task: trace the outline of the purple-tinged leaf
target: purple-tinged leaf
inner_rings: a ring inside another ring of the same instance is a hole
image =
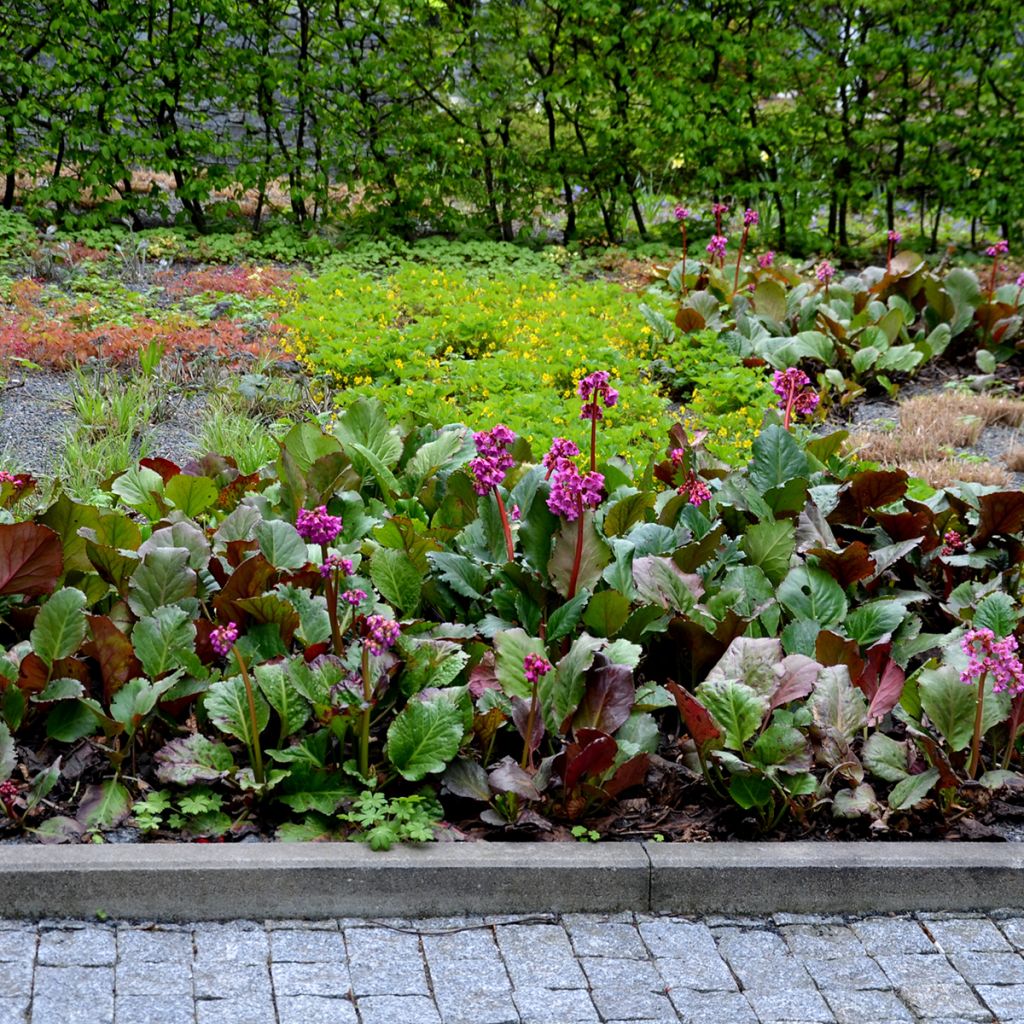
[[[769,712],[790,702],[806,696],[811,693],[823,666],[813,659],[801,654],[793,654],[785,657],[775,668],[775,673],[778,678],[778,682],[770,697]]]
[[[529,720],[531,705],[530,700],[514,696],[511,701],[513,723],[524,741],[529,743],[529,749],[531,753],[538,750],[545,731],[542,711],[539,705],[535,707],[532,728]],[[527,729],[531,729],[532,734],[528,740],[527,735]]]
[[[632,670],[627,666],[610,662],[604,655],[597,654],[586,676],[586,688],[573,720],[574,733],[587,728],[600,730],[611,735],[627,720],[635,702],[635,689]]]
[[[510,757],[506,755],[489,774],[488,778],[491,789],[501,793],[513,793],[527,800],[540,800],[540,794],[535,785],[532,777],[518,764]]]
[[[28,522],[12,524],[0,524],[0,595],[14,595],[36,596],[52,593],[63,570],[63,545],[59,535],[47,527]]]

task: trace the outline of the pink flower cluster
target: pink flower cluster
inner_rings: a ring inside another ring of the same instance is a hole
[[[515,440],[516,435],[506,425],[498,424],[489,431],[483,431],[473,434],[478,457],[469,462],[470,469],[475,478],[474,489],[478,495],[485,495],[502,483],[508,470],[514,466],[515,460],[507,449]]]
[[[229,654],[238,638],[239,634],[238,626],[232,621],[225,626],[213,629],[209,638],[211,646],[216,653],[223,657]]]
[[[706,248],[709,255],[716,259],[724,259],[728,243],[728,237],[717,234],[712,236]]]
[[[677,205],[674,210],[674,216],[677,221],[685,221],[690,217],[691,211],[687,208],[681,205]]]
[[[941,555],[948,556],[956,553],[965,549],[965,542],[962,536],[956,530],[949,530],[943,535],[944,545],[941,551]]]
[[[897,230],[894,229],[887,232],[888,243],[897,244],[901,242],[903,237],[901,233]]]
[[[768,269],[773,266],[776,254],[773,250],[769,250],[759,256],[757,260],[758,266],[762,269]]]
[[[562,464],[580,454],[580,449],[572,440],[556,437],[552,441],[551,447],[542,460],[542,464],[547,470],[546,479],[550,479],[551,475],[562,468]]]
[[[709,500],[713,494],[707,484],[697,476],[695,472],[691,470],[683,484],[677,488],[677,494],[687,497],[691,505],[698,506]]]
[[[1009,247],[1008,243],[1005,239],[1001,239],[986,249],[986,255],[994,258],[999,256],[1006,255],[1009,251]]]
[[[366,618],[366,647],[371,655],[377,657],[381,656],[397,642],[401,633],[401,628],[398,622],[380,615],[371,615]]]
[[[607,409],[613,407],[618,403],[619,393],[615,388],[610,386],[610,374],[606,371],[595,371],[582,379],[577,386],[577,394],[585,402],[580,414],[580,418],[598,421],[603,418],[603,413],[598,404],[599,399]]]
[[[327,578],[331,573],[336,571],[343,575],[347,576],[353,574],[353,562],[349,559],[333,553],[322,563],[319,569],[320,574],[323,578]]]
[[[759,215],[757,211],[748,208],[744,210],[743,223],[745,227],[756,226],[759,222]]]
[[[811,415],[819,404],[819,395],[812,389],[810,380],[804,372],[796,368],[790,368],[784,371],[775,371],[772,384],[773,391],[779,396],[779,408],[784,410],[788,409],[799,415]]]
[[[551,663],[541,656],[531,652],[525,655],[524,660],[524,670],[527,683],[532,685],[537,682],[543,676],[549,673],[553,667]]]
[[[581,475],[576,465],[567,459],[562,459],[556,467],[547,505],[552,512],[563,517],[568,521],[575,521],[585,508],[595,508],[601,503],[604,486],[604,475],[594,470]]]
[[[313,510],[301,509],[297,513],[296,528],[300,536],[309,543],[318,544],[328,544],[335,540],[341,532],[343,524],[342,518],[330,515],[327,511],[326,506],[322,505]]]
[[[367,599],[367,594],[364,590],[358,589],[347,589],[340,596],[342,600],[353,607],[356,607]]]
[[[0,470],[0,484],[7,483],[11,483],[15,489],[22,489],[27,485],[28,481],[26,477],[19,475],[14,475],[4,470]]]
[[[1011,691],[1012,695],[1024,692],[1024,668],[1017,654],[1018,644],[1013,635],[997,640],[992,630],[984,627],[967,631],[961,640],[961,648],[968,657],[968,667],[960,675],[961,682],[967,685],[978,685],[989,673],[993,680],[993,692]]]
[[[729,205],[722,203],[714,203],[712,206],[712,214],[717,218],[729,212]]]
[[[828,260],[824,260],[815,268],[815,275],[818,281],[826,285],[832,280],[835,274],[835,269]]]

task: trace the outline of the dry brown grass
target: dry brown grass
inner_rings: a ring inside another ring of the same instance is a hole
[[[968,395],[951,392],[935,392],[915,397],[899,404],[899,425],[892,431],[863,430],[852,435],[848,444],[863,457],[887,467],[898,467],[938,488],[958,481],[1008,486],[1013,482],[1008,470],[1024,472],[1024,448],[1013,449],[1006,457],[1006,464],[968,462],[951,456],[950,449],[974,447],[987,425],[1018,427],[1024,425],[1024,402],[984,395]]]

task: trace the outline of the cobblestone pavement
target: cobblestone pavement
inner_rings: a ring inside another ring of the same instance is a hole
[[[173,925],[72,921],[0,922],[0,1024],[472,1024],[574,1024],[578,1022],[692,1022],[696,1024],[895,1024],[1024,1023],[1024,909],[989,915],[820,917],[780,914],[769,917],[692,919],[638,914],[387,920],[266,921]]]

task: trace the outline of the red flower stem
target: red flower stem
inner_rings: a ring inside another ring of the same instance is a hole
[[[993,258],[993,264],[990,278],[989,289],[989,293],[990,297],[994,294],[995,288],[996,277],[998,269],[998,255]]]
[[[591,427],[590,450],[590,467],[592,473],[596,470],[596,427],[598,415],[597,400],[597,392],[595,391],[590,411]]]
[[[686,278],[687,268],[688,246],[686,221],[684,219],[681,223],[683,250],[682,290],[684,295],[688,295],[688,290]]]
[[[582,496],[577,496],[577,533],[573,567],[568,587],[567,600],[572,600],[575,596],[582,559],[584,535],[584,514]]]
[[[784,415],[784,429],[788,431],[790,428],[792,411],[796,395],[796,388],[792,383],[789,387],[789,393],[787,397],[787,402]]]
[[[891,275],[891,264],[894,245],[891,239],[888,243],[887,254],[886,273]]]
[[[246,693],[253,740],[251,750],[254,778],[256,782],[262,784],[264,780],[264,774],[257,716],[252,683],[243,658],[237,647],[233,646],[232,651],[238,664]]]
[[[745,225],[741,239],[736,264],[734,279],[734,287],[733,296],[738,290],[738,281],[740,270],[740,266],[748,238],[749,226]]]
[[[524,748],[521,760],[521,767],[525,770],[532,767],[532,736],[534,728],[538,703],[538,695],[539,677],[534,679],[532,685],[530,709],[528,715],[526,733],[524,740]]]
[[[980,743],[985,691],[984,685],[987,673],[983,673],[978,684],[978,699],[975,717],[971,750],[971,754],[968,771],[972,781],[976,776],[980,755]]]
[[[369,745],[370,721],[372,706],[372,684],[370,678],[370,657],[368,648],[364,642],[362,651],[361,666],[363,686],[363,707],[360,720],[360,726],[359,769],[361,776],[365,779],[369,777]]]
[[[503,500],[497,488],[493,487],[493,492],[496,499],[505,539],[507,558],[509,562],[513,562],[515,558],[514,545],[507,513]]]

